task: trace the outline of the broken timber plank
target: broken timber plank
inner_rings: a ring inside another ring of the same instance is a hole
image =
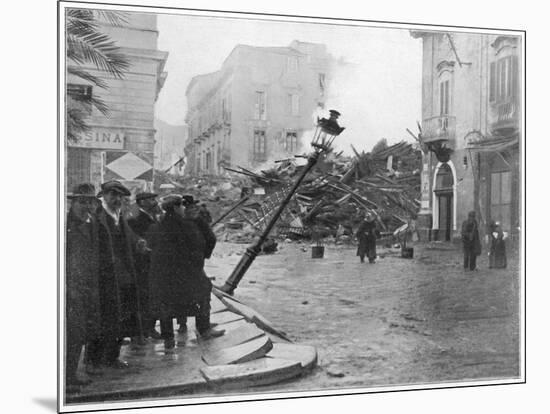
[[[204,340],[199,336],[196,338],[199,345],[204,352],[214,352],[225,348],[229,348],[258,338],[266,334],[253,323],[247,323],[229,331],[220,337]]]
[[[291,341],[286,335],[286,333],[274,327],[272,323],[260,314],[255,310],[244,304],[232,300],[231,298],[224,297],[220,300],[232,311],[241,315],[247,320],[255,324],[260,328],[277,336],[291,343]]]
[[[227,310],[221,312],[215,313],[211,315],[211,321],[212,323],[221,324],[230,322],[238,320],[243,318],[242,316],[231,311]]]

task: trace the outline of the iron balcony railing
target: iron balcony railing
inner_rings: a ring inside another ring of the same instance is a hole
[[[501,102],[496,102],[494,105],[494,121],[492,124],[492,129],[497,130],[515,128],[519,128],[519,105],[515,99],[511,99]]]
[[[424,143],[445,140],[454,140],[456,133],[456,119],[454,116],[444,115],[429,118],[422,121],[422,139]]]

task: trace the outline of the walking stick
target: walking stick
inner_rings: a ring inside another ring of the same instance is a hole
[[[139,344],[144,344],[145,340],[143,326],[143,321],[141,309],[141,304],[139,288],[137,278],[137,274],[134,266],[132,270],[132,275],[134,283],[136,298],[136,318],[138,326],[139,340]],[[138,241],[142,239],[138,239]]]

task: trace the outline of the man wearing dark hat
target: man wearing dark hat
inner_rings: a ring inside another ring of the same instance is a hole
[[[360,257],[361,264],[363,262],[366,255],[370,263],[375,263],[376,255],[376,240],[380,235],[380,233],[376,226],[375,217],[372,212],[368,212],[365,216],[358,229],[356,235],[359,243],[356,255]]]
[[[464,270],[468,271],[468,270],[472,271],[476,270],[476,262],[477,256],[481,254],[481,245],[479,235],[478,223],[476,219],[476,215],[475,211],[470,211],[466,220],[462,224],[461,234],[462,238],[464,255]]]
[[[99,254],[98,230],[94,212],[98,204],[93,184],[84,183],[77,186],[67,197],[71,202],[70,209],[67,217],[66,232],[66,302],[65,306],[66,324],[66,350],[65,354],[66,366],[66,384],[68,392],[77,391],[80,386],[91,382],[77,377],[78,362],[82,348],[86,341],[98,334],[100,325],[99,312],[99,285],[98,280],[99,268],[98,264]]]
[[[130,191],[118,181],[114,180],[102,184],[102,196],[101,205],[97,212],[99,244],[99,272],[102,333],[88,344],[88,360],[94,368],[104,363],[107,367],[122,368],[127,366],[127,362],[119,360],[120,347],[125,336],[134,336],[140,333],[141,327],[139,300],[137,293],[133,254],[135,250],[145,251],[145,242],[134,234],[121,213],[123,197],[130,196]]]
[[[154,306],[161,316],[161,333],[165,341],[165,348],[174,348],[173,318],[179,318],[189,315],[195,315],[195,323],[198,333],[204,338],[213,337],[223,335],[224,331],[212,329],[210,325],[210,297],[212,284],[204,272],[204,259],[210,256],[215,244],[215,237],[206,238],[198,224],[200,220],[207,228],[208,226],[201,220],[188,216],[193,214],[198,215],[198,209],[193,210],[197,203],[189,196],[183,196],[172,195],[164,198],[162,206],[165,214],[159,225],[153,226],[149,229],[152,253],[151,259],[152,293]]]
[[[149,305],[150,287],[149,282],[150,260],[151,252],[148,248],[144,253],[136,252],[135,259],[135,266],[137,278],[138,291],[140,296],[140,303],[142,310],[145,336],[149,336],[154,339],[161,339],[160,335],[155,329],[155,324],[156,318],[151,314]],[[157,194],[149,192],[143,192],[136,195],[136,203],[140,209],[137,216],[128,220],[128,224],[137,236],[145,239],[148,229],[153,225],[158,223],[157,214],[160,210],[157,199]]]

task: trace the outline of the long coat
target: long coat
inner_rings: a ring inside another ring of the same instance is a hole
[[[463,222],[461,232],[464,253],[473,254],[477,256],[481,254],[481,244],[480,240],[477,220],[472,220],[468,219]]]
[[[168,212],[158,225],[153,225],[149,230],[147,237],[152,250],[150,275],[152,311],[160,317],[177,317],[187,315],[199,303],[209,300],[212,286],[204,271],[204,260],[210,256],[215,245],[216,240],[208,225],[201,220],[184,218],[173,212]]]
[[[140,304],[142,307],[142,311],[147,315],[150,311],[150,287],[149,278],[151,254],[150,252],[136,252],[135,257],[135,268],[137,279],[138,290],[140,297]],[[157,220],[150,215],[140,210],[138,215],[128,220],[128,224],[135,234],[140,237],[146,239],[148,229],[153,225],[158,223]]]
[[[117,270],[112,234],[108,223],[107,212],[101,207],[97,213],[99,243],[100,247],[99,252],[100,294],[102,327],[105,335],[119,337],[124,334],[131,334],[122,332],[121,321],[131,318],[130,314],[132,310],[121,308],[120,286],[124,285],[134,284],[136,279],[133,258],[137,238],[128,225],[122,214],[119,223],[124,239],[124,254],[122,258],[123,272]]]
[[[68,339],[78,344],[82,344],[98,334],[100,326],[99,293],[99,256],[98,229],[96,220],[91,215],[87,222],[82,221],[70,212],[67,219],[66,244],[66,316]]]
[[[491,245],[490,243],[489,266],[491,268],[506,268],[507,266],[506,250],[503,231],[499,229],[492,229],[490,235]]]
[[[375,221],[369,222],[364,220],[360,225],[356,233],[359,242],[356,256],[364,257],[366,255],[370,259],[374,259],[376,256],[376,240],[380,233],[377,229]]]

